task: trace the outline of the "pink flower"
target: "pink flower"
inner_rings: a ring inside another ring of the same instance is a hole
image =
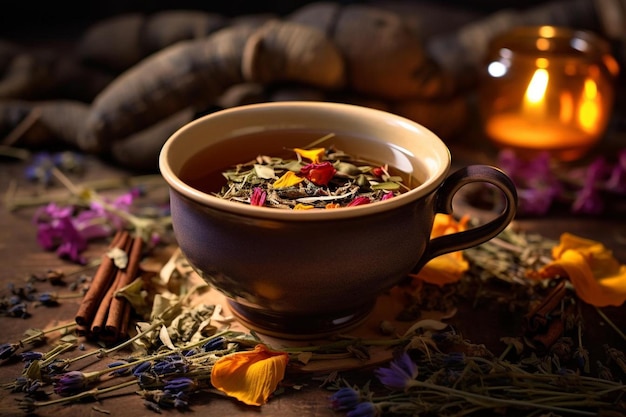
[[[259,187],[255,187],[252,192],[250,199],[250,204],[254,206],[262,206],[264,205],[266,200],[267,194],[263,189]]]
[[[368,204],[371,202],[369,198],[369,197],[364,196],[360,196],[351,201],[347,206],[348,207],[363,205]]]
[[[39,209],[35,214],[33,220],[37,227],[37,241],[45,250],[56,250],[57,255],[61,258],[82,264],[86,262],[81,254],[87,247],[90,240],[101,238],[109,236],[116,230],[120,230],[126,226],[126,221],[99,203],[92,203],[89,209],[81,210],[73,206],[61,206],[51,203]],[[114,209],[123,212],[128,212],[132,203],[138,192],[136,189],[120,196],[108,204]]]
[[[394,196],[393,192],[390,191],[386,193],[381,197],[381,201],[387,200],[393,198]]]

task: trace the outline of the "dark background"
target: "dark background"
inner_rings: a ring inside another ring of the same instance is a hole
[[[78,2],[67,0],[36,0],[32,1],[12,0],[3,2],[0,12],[0,38],[19,38],[27,40],[43,40],[50,36],[66,38],[71,38],[82,31],[95,21],[123,13],[136,12],[151,13],[164,10],[179,9],[188,9],[209,11],[229,16],[235,16],[246,14],[271,12],[280,15],[289,13],[313,1],[293,0],[281,0],[261,1],[239,0],[214,1],[206,0],[133,0],[89,1]],[[478,14],[487,14],[503,8],[528,8],[541,3],[547,3],[545,0],[411,0],[416,3],[429,3],[437,7],[450,7]],[[358,3],[367,4],[392,4],[394,1],[378,1],[334,0],[342,4]]]

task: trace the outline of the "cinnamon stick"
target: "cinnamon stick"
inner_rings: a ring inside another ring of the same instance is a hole
[[[127,267],[121,271],[120,279],[116,291],[131,283],[137,274],[143,250],[143,239],[138,236],[134,238],[130,247]],[[130,307],[126,299],[114,295],[111,301],[105,327],[105,331],[113,336],[114,339],[120,336],[120,331],[125,319],[125,312],[127,305]]]
[[[126,302],[125,304],[123,316],[119,331],[119,338],[121,339],[125,339],[129,337],[129,323],[131,311],[131,307],[130,303]]]
[[[116,268],[112,259],[106,253],[102,257],[102,261],[95,274],[91,284],[80,305],[75,317],[76,323],[80,326],[89,327],[99,304],[111,283],[114,277]],[[118,231],[114,237],[109,247],[109,250],[118,247],[123,247],[130,237],[127,231]]]
[[[551,290],[544,300],[523,318],[523,325],[526,332],[535,332],[546,328],[549,324],[549,317],[552,311],[558,307],[567,291],[564,281],[561,281]]]
[[[96,336],[100,334],[103,329],[104,329],[110,306],[113,295],[116,290],[117,284],[121,276],[121,272],[122,271],[118,270],[115,278],[112,284],[107,291],[104,296],[99,305],[91,324],[91,333]]]
[[[111,303],[113,301],[115,292],[120,288],[120,284],[124,273],[122,269],[116,269],[115,277],[112,283],[109,287],[101,301],[98,307],[91,325],[91,330],[92,334],[97,335],[105,328],[106,321],[109,314]],[[125,243],[125,246],[122,248],[128,255],[132,242],[129,238]]]

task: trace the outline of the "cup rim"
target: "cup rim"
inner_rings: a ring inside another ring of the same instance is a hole
[[[162,176],[172,190],[185,197],[214,209],[244,216],[271,220],[310,221],[343,219],[364,216],[392,210],[413,202],[429,194],[438,188],[448,174],[451,164],[451,157],[449,148],[435,133],[415,121],[393,113],[373,108],[353,104],[310,101],[286,101],[284,102],[266,102],[236,106],[217,111],[195,119],[176,130],[166,141],[162,147],[159,156],[159,168]],[[270,207],[260,207],[221,199],[192,187],[183,181],[174,171],[169,162],[168,154],[177,141],[190,130],[211,122],[214,118],[228,117],[237,112],[246,111],[268,110],[269,109],[296,109],[319,111],[338,111],[352,113],[361,112],[370,117],[391,118],[404,128],[413,130],[421,134],[423,139],[428,141],[435,149],[440,158],[436,171],[423,181],[420,185],[390,199],[367,204],[330,210],[326,209],[296,210],[279,209]]]

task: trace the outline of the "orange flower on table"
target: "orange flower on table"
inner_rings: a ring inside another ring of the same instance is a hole
[[[626,265],[620,264],[614,257],[612,251],[599,242],[574,235],[570,233],[563,233],[560,238],[560,243],[552,249],[553,261],[538,271],[529,273],[530,278],[540,279],[564,277],[569,279],[580,299],[589,304],[600,307],[607,306],[621,306],[626,300]]]
[[[442,286],[446,284],[453,283],[461,279],[466,271],[469,269],[469,263],[464,257],[462,251],[456,251],[436,257],[431,260],[416,274],[410,276],[426,282]],[[465,231],[469,220],[469,216],[464,216],[457,222],[452,215],[438,213],[436,214],[431,234],[431,239],[437,237],[458,232]]]
[[[275,390],[278,384],[284,377],[289,357],[287,353],[268,349],[265,345],[259,344],[251,351],[243,351],[230,354],[221,358],[214,364],[211,374],[211,384],[217,389],[232,397],[236,398],[246,404],[258,406],[265,404],[270,396]]]

